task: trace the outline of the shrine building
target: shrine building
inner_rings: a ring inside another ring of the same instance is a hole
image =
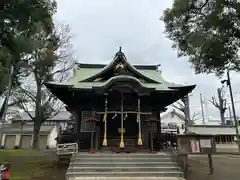
[[[75,119],[74,130],[75,135],[73,140],[79,143],[79,151],[85,151],[93,148],[98,151],[108,149],[123,150],[129,148],[136,150],[141,149],[150,149],[153,145],[151,141],[161,133],[161,123],[160,112],[165,111],[165,107],[184,97],[194,89],[196,85],[190,85],[184,86],[168,82],[164,80],[159,70],[157,65],[131,65],[120,48],[111,62],[107,65],[97,64],[78,64],[78,66],[74,71],[74,75],[68,82],[62,83],[49,82],[45,84],[50,91],[64,103],[66,104],[68,111],[72,113]]]

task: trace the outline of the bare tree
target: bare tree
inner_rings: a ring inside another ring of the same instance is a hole
[[[199,112],[194,112],[192,116],[191,115],[191,119],[189,125],[195,124],[196,121],[201,119],[201,113]]]
[[[192,116],[190,115],[189,100],[189,99],[188,95],[178,101],[172,104],[172,107],[178,110],[184,114],[185,127],[185,131],[188,131],[188,125],[191,125],[195,123],[195,121],[199,119],[199,117],[200,113],[196,113],[194,112]]]
[[[55,31],[50,34],[46,34],[45,32],[40,30],[40,32],[34,37],[37,41],[37,43],[40,47],[31,54],[28,54],[30,60],[29,61],[25,71],[21,74],[25,82],[12,93],[12,98],[16,101],[22,102],[18,104],[20,108],[24,110],[34,122],[33,133],[33,142],[32,146],[34,149],[38,148],[38,140],[39,132],[42,124],[45,120],[56,116],[63,107],[63,103],[57,99],[54,95],[50,93],[44,85],[45,82],[53,80],[55,81],[62,82],[66,80],[69,76],[69,73],[75,64],[72,55],[70,43],[70,34],[69,36],[70,29],[66,26],[59,26],[55,27]],[[36,111],[34,115],[29,112],[32,110]]]
[[[225,125],[225,113],[227,109],[227,101],[225,97],[225,92],[223,88],[224,88],[225,87],[219,88],[217,90],[218,97],[218,101],[217,98],[216,99],[214,95],[212,98],[213,99],[208,101],[210,102],[219,110],[221,121],[221,125]]]

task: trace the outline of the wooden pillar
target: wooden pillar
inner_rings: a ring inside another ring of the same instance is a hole
[[[188,159],[188,154],[186,155],[184,155],[184,169],[183,167],[184,171],[184,176],[186,179],[187,176],[189,164]]]
[[[80,152],[80,137],[81,123],[82,111],[75,110],[76,124],[76,136],[78,145],[78,149]]]
[[[100,142],[100,125],[98,122],[96,125],[95,131],[96,129],[95,136],[95,145],[96,151],[99,150],[100,146],[99,148]]]
[[[159,140],[161,136],[161,122],[160,111],[158,110],[154,113],[156,114],[157,124],[157,132],[156,136],[157,140],[156,143],[156,147],[157,149],[155,150],[160,151],[161,149],[161,143],[163,143],[159,141]]]
[[[211,176],[214,172],[213,163],[212,159],[212,155],[210,154],[208,154],[208,158],[209,168],[209,173]]]
[[[157,132],[161,134],[161,120],[160,111],[156,111],[156,117],[158,121],[157,126]]]
[[[150,149],[149,148],[149,137],[148,124],[146,123],[144,123],[144,148]]]

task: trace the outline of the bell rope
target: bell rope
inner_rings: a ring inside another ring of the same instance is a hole
[[[108,102],[106,97],[105,104],[105,110],[103,119],[104,125],[104,135],[103,144],[101,145],[106,146],[107,146],[107,104]]]

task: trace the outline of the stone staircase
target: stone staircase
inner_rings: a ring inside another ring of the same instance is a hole
[[[65,177],[67,180],[96,179],[100,180],[109,179],[151,179],[178,180],[182,179],[183,173],[172,155],[167,153],[159,153],[155,154],[143,153],[98,153],[94,154],[80,153],[74,158],[73,157]]]

